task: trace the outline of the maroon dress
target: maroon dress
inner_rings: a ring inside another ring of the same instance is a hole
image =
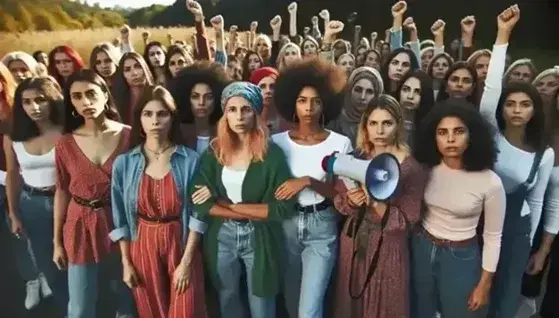
[[[389,213],[379,254],[377,267],[361,298],[353,299],[349,292],[350,272],[353,270],[352,295],[356,296],[363,290],[368,270],[378,245],[381,234],[380,227],[381,217],[375,212],[373,207],[368,207],[358,232],[352,236],[356,238],[355,245],[356,255],[352,269],[351,264],[354,247],[354,238],[348,236],[348,231],[353,233],[357,210],[348,205],[345,185],[340,180],[336,185],[339,194],[334,199],[335,207],[343,214],[348,216],[340,238],[340,253],[338,263],[338,271],[336,280],[334,318],[409,318],[409,262],[408,239],[410,227],[420,220],[421,204],[428,175],[425,169],[410,156],[404,160],[401,166],[401,178],[397,195],[390,200],[389,209],[384,213]]]

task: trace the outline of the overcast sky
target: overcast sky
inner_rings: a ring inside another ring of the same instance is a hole
[[[153,4],[161,4],[168,5],[172,4],[177,0],[88,0],[88,4],[93,4],[97,2],[103,7],[111,7],[117,5],[117,4],[123,7],[128,7],[139,8],[149,6]]]

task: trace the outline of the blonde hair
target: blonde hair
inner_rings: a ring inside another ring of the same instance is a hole
[[[291,42],[289,42],[282,47],[278,54],[278,56],[276,62],[278,69],[278,70],[282,70],[286,65],[285,60],[284,60],[286,52],[288,48],[294,48],[296,51],[299,58],[301,58],[301,51],[300,47],[296,44]]]
[[[240,140],[235,132],[230,129],[226,116],[222,116],[217,125],[216,136],[210,143],[211,150],[213,150],[218,161],[221,165],[226,166],[230,165],[234,154],[240,148],[241,144]],[[269,130],[263,123],[255,111],[254,115],[255,125],[249,133],[249,142],[251,146],[250,148],[253,162],[263,161],[268,149]]]
[[[0,97],[5,99],[3,103],[0,103],[1,108],[0,111],[0,121],[8,118],[11,112],[14,102],[15,91],[17,86],[16,82],[8,68],[0,61],[0,81],[3,87],[2,91],[0,93]]]
[[[401,106],[395,98],[387,94],[381,94],[370,102],[367,108],[363,113],[358,126],[356,142],[356,150],[369,156],[374,150],[373,142],[369,140],[367,129],[368,118],[373,111],[377,109],[385,110],[393,117],[396,122],[396,130],[393,142],[397,149],[409,151],[410,149],[406,142],[405,129],[403,119],[403,115]]]

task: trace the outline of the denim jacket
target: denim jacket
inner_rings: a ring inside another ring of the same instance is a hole
[[[128,152],[118,156],[113,165],[111,188],[111,199],[114,230],[110,232],[109,236],[112,241],[116,242],[120,240],[135,240],[137,235],[138,196],[141,179],[145,169],[146,161],[141,149],[141,144]],[[181,218],[183,226],[183,244],[186,244],[186,240],[190,229],[200,233],[204,233],[207,226],[204,222],[192,217],[192,205],[188,196],[188,191],[190,187],[190,181],[198,165],[199,155],[194,151],[182,145],[177,145],[175,150],[171,156],[171,172],[177,186],[178,193],[183,203],[182,208]]]

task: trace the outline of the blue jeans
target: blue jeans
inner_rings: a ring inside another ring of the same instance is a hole
[[[246,223],[242,223],[233,221],[226,221],[222,225],[219,231],[218,238],[218,274],[220,287],[218,293],[221,317],[247,317],[243,307],[239,284],[241,276],[241,263],[242,261],[246,269],[248,300],[252,318],[275,318],[276,297],[265,298],[259,297],[253,295],[252,281],[252,272],[254,261],[254,227],[250,222]]]
[[[411,298],[412,318],[433,318],[438,310],[443,318],[470,318],[485,317],[486,308],[482,308],[476,311],[469,311],[468,304],[470,295],[481,278],[481,257],[477,240],[473,240],[471,245],[459,247],[441,246],[435,245],[431,239],[420,231],[412,236],[411,243]]]
[[[286,241],[286,270],[284,298],[289,316],[293,318],[324,318],[324,296],[337,258],[338,248],[338,214],[332,207],[311,213],[300,212],[295,216],[282,222]]]
[[[68,318],[97,318],[97,308],[106,308],[107,304],[98,306],[98,297],[101,301],[106,298],[113,300],[116,308],[116,315],[112,312],[108,314],[103,313],[99,315],[103,317],[132,318],[135,311],[135,306],[132,294],[129,288],[123,283],[120,267],[119,256],[116,254],[106,256],[104,260],[100,263],[91,263],[83,265],[68,263],[68,287],[70,295],[68,306]]]
[[[44,274],[52,291],[55,298],[61,309],[65,308],[68,302],[67,273],[64,271],[59,271],[52,260],[54,248],[53,245],[54,226],[53,205],[53,197],[37,193],[33,193],[26,190],[22,190],[20,195],[19,206],[20,219],[31,247],[28,252],[20,257],[28,259],[30,254],[33,259],[37,269]]]

